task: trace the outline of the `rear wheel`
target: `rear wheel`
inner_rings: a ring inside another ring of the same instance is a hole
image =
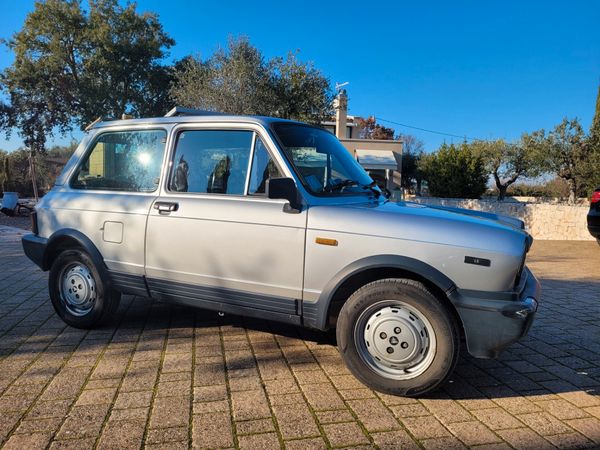
[[[110,289],[106,286],[93,262],[87,253],[78,249],[62,251],[54,261],[50,270],[49,279],[49,290],[52,303],[57,314],[69,325],[79,328],[92,328],[106,322],[117,309],[120,299],[120,293]]]
[[[459,351],[459,336],[458,327],[453,316],[441,302],[419,282],[406,279],[387,279],[370,283],[355,292],[343,306],[337,324],[337,335],[338,345],[343,358],[350,371],[365,384],[381,392],[397,395],[416,396],[434,390],[448,378],[455,366]]]

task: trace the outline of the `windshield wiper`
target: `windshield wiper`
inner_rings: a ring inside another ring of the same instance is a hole
[[[354,186],[358,186],[359,184],[356,180],[347,179],[345,180],[335,184],[328,185],[325,189],[330,192],[340,191],[346,187]]]
[[[354,180],[348,179],[335,184],[328,186],[328,191],[333,192],[340,191],[346,187],[357,186],[365,190],[370,190],[378,199],[382,192],[378,189],[376,189],[376,182],[374,181],[369,184],[361,184]]]
[[[381,196],[382,192],[380,189],[376,189],[377,185],[375,181],[374,181],[367,185],[360,185],[363,189],[367,189],[371,190],[374,194],[376,198],[379,198]],[[385,197],[388,198],[390,197]]]

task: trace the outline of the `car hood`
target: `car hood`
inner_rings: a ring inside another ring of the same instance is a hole
[[[514,217],[493,213],[475,210],[471,210],[462,208],[450,207],[434,205],[424,205],[430,208],[459,214],[463,214],[468,216],[477,217],[498,222],[498,223],[510,226],[522,230],[526,227],[523,221]],[[415,203],[411,203],[413,206]]]
[[[314,206],[309,209],[308,228],[322,230],[333,231],[426,242],[514,254],[522,253],[525,246],[529,247],[531,238],[524,230],[523,221],[514,218],[485,212],[436,206],[429,206],[408,202],[383,202],[340,205]]]

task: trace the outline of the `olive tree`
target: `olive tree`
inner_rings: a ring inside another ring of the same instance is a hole
[[[277,57],[267,61],[260,51],[244,37],[229,38],[227,49],[219,49],[207,59],[196,56],[190,56],[176,64],[174,79],[170,92],[175,102],[179,105],[234,114],[265,115],[318,123],[332,113],[332,103],[333,95],[329,80],[311,63],[301,62],[295,53],[289,53],[286,58]]]
[[[83,127],[99,116],[118,117],[124,114],[144,115],[162,113],[170,103],[167,94],[171,77],[169,68],[161,64],[167,49],[175,43],[163,30],[157,16],[152,13],[139,13],[134,3],[122,7],[117,0],[89,0],[89,7],[85,10],[79,0],[49,0],[35,3],[34,11],[29,13],[21,30],[3,43],[14,53],[14,62],[0,74],[0,86],[8,98],[8,103],[0,105],[0,124],[8,135],[15,127],[27,148],[34,152],[44,151],[47,137],[58,131],[63,134],[76,126]]]
[[[492,175],[496,187],[498,191],[498,200],[501,201],[505,198],[508,188],[520,178],[527,177],[535,177],[541,174],[542,166],[537,149],[528,135],[524,135],[520,141],[513,143],[509,143],[502,139],[490,141],[476,141],[470,144],[474,149],[478,153],[482,156],[485,166],[487,172]]]
[[[547,172],[554,174],[566,181],[569,187],[569,203],[574,203],[580,192],[585,179],[583,176],[589,164],[594,164],[590,159],[590,150],[585,133],[577,119],[571,120],[566,118],[549,132],[541,130],[526,136],[529,141],[529,145],[535,149],[541,157],[542,168]]]

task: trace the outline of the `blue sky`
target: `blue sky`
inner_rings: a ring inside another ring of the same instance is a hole
[[[600,76],[600,1],[537,1],[341,2],[305,1],[301,2],[185,1],[139,0],[137,9],[157,11],[165,29],[177,42],[168,60],[194,53],[207,56],[218,46],[226,43],[228,35],[245,34],[268,58],[298,49],[303,60],[311,60],[334,82],[350,82],[348,88],[350,114],[370,116],[468,137],[517,139],[522,132],[551,127],[565,117],[579,117],[586,128],[591,122]],[[33,0],[9,1],[3,0],[0,21],[0,37],[5,39],[20,28],[26,15],[33,7]],[[423,140],[428,150],[433,150],[442,143],[461,140],[392,125],[399,132],[411,133]],[[13,149],[21,145],[17,136],[8,141],[1,137],[0,148]],[[5,47],[0,52],[0,70],[10,64],[12,57]],[[76,132],[56,141],[60,143],[82,136]]]

